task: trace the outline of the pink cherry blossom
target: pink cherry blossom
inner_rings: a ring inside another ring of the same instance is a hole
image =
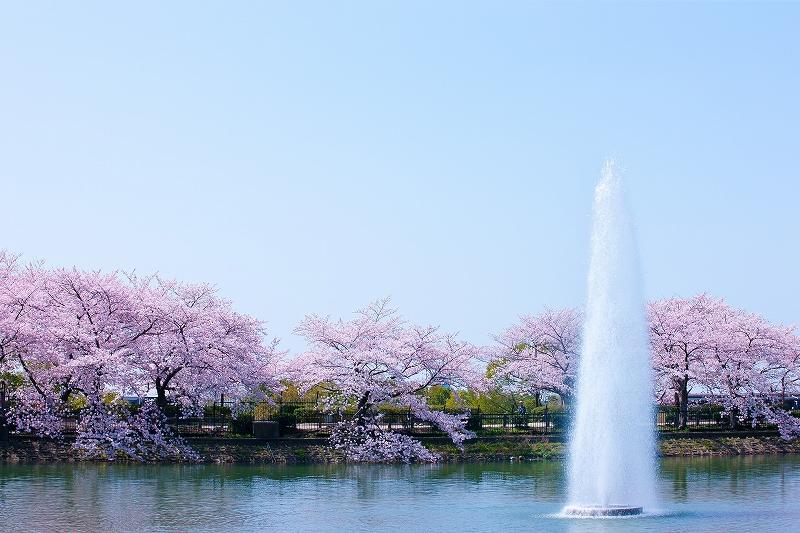
[[[355,319],[334,321],[315,315],[307,316],[296,330],[308,340],[308,350],[292,362],[288,369],[289,375],[305,389],[319,384],[326,392],[325,401],[328,409],[354,409],[352,420],[342,423],[332,436],[334,445],[345,450],[349,459],[354,461],[373,460],[390,461],[428,460],[433,457],[426,453],[409,437],[388,434],[378,423],[377,406],[384,405],[408,408],[415,417],[428,421],[443,430],[459,446],[474,434],[465,429],[467,414],[450,414],[430,409],[422,397],[422,392],[431,385],[442,385],[455,388],[482,386],[481,372],[474,364],[479,349],[450,335],[441,333],[435,326],[418,326],[405,323],[385,299],[357,312]],[[379,453],[374,450],[381,446],[387,448]]]
[[[276,376],[280,355],[275,341],[268,341],[262,322],[237,312],[209,286],[182,284],[153,277],[140,278],[113,273],[87,272],[74,269],[45,270],[40,264],[19,269],[15,258],[2,254],[0,258],[0,363],[8,407],[1,416],[18,430],[56,437],[62,433],[64,416],[79,415],[76,446],[90,454],[110,458],[120,454],[136,459],[164,454],[192,456],[166,426],[162,411],[168,403],[182,405],[184,412],[195,411],[224,394],[230,399],[266,396],[280,389]],[[137,409],[117,399],[130,396],[154,400]]]
[[[582,317],[580,313],[572,309],[548,310],[538,315],[522,317],[519,323],[512,326],[495,338],[499,346],[494,352],[490,371],[496,384],[512,387],[523,392],[531,393],[548,392],[557,394],[567,401],[572,397],[580,346]]]

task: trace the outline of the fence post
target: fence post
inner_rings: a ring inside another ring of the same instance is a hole
[[[549,406],[545,405],[544,412],[544,421],[545,425],[544,432],[545,434],[549,434],[549,414],[548,407]]]

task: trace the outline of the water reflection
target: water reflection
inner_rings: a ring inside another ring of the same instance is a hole
[[[209,466],[40,465],[0,467],[0,523],[33,530],[137,531],[175,529],[245,531],[260,529],[283,531],[494,531],[502,525],[503,531],[687,531],[792,531],[800,519],[797,497],[800,487],[800,460],[793,456],[671,459],[661,464],[659,488],[665,514],[651,518],[600,522],[547,518],[562,507],[564,499],[563,463],[556,462],[420,466]]]

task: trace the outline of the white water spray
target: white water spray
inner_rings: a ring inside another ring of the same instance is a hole
[[[626,514],[637,514],[643,510],[652,510],[655,504],[655,442],[653,412],[653,383],[645,311],[635,238],[622,184],[609,160],[604,166],[601,179],[595,190],[591,259],[588,280],[588,300],[577,386],[577,404],[569,451],[569,504],[565,510],[567,514],[588,516]]]

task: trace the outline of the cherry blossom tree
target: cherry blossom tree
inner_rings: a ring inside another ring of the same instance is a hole
[[[161,410],[153,402],[148,402],[135,409],[123,402],[114,402],[110,404],[95,399],[89,402],[79,421],[74,447],[86,457],[112,461],[120,456],[138,461],[146,461],[163,459],[182,460],[195,460],[200,457],[179,437],[170,429]]]
[[[20,371],[28,386],[16,400],[16,424],[18,428],[49,434],[59,434],[60,417],[66,416],[73,406],[102,401],[105,394],[123,391],[126,383],[133,379],[134,371],[127,363],[131,353],[136,350],[138,341],[152,329],[153,325],[138,314],[130,298],[128,287],[116,275],[65,269],[50,271],[39,269],[34,275],[39,279],[35,309],[26,317],[37,333],[35,342],[18,357]],[[89,406],[99,412],[104,410],[99,406]]]
[[[747,416],[754,426],[760,418],[776,424],[785,438],[793,438],[800,435],[800,423],[783,410],[781,405],[773,405],[772,396],[779,390],[780,382],[776,377],[782,374],[787,352],[791,352],[796,342],[793,329],[772,324],[757,315],[722,304],[713,318],[713,340],[703,363],[700,380],[707,389],[717,395],[728,414],[731,428],[735,428],[740,415]]]
[[[0,437],[10,428],[50,436],[61,435],[64,417],[78,414],[78,431],[75,446],[89,456],[112,459],[121,455],[140,460],[194,457],[193,452],[171,431],[165,417],[168,404],[178,405],[185,414],[219,398],[267,397],[281,388],[277,378],[281,354],[260,321],[238,312],[210,286],[183,284],[153,276],[142,277],[67,269],[48,270],[37,264],[20,266],[16,257],[0,251]],[[381,421],[380,407],[401,407],[446,432],[458,446],[473,434],[466,429],[466,413],[454,414],[433,410],[423,396],[432,386],[446,386],[455,393],[468,388],[483,390],[488,386],[476,362],[487,362],[493,384],[530,394],[549,392],[570,400],[580,348],[581,316],[575,309],[553,310],[525,318],[496,337],[497,347],[487,352],[433,327],[408,324],[383,299],[360,311],[348,322],[310,314],[296,330],[308,340],[308,350],[286,366],[286,374],[306,391],[314,386],[325,392],[324,407],[349,414],[334,430],[330,441],[353,461],[433,461],[436,457],[410,436],[390,431]],[[648,307],[652,353],[659,402],[675,394],[681,427],[687,424],[689,392],[695,388],[713,395],[726,411],[733,427],[741,420],[776,423],[785,439],[800,436],[799,422],[780,406],[786,395],[800,389],[800,340],[793,328],[777,325],[707,295],[653,301]],[[141,400],[133,405],[122,398],[132,395]]]
[[[519,323],[512,326],[494,338],[499,346],[492,354],[490,373],[495,383],[537,395],[542,391],[558,394],[566,404],[571,401],[577,368],[577,359],[579,355],[582,323],[582,315],[574,309],[561,309],[559,310],[548,310],[538,315],[522,317]]]
[[[280,385],[275,377],[277,370],[276,366],[282,354],[277,351],[277,340],[267,341],[267,335],[262,323],[251,317],[235,312],[229,302],[218,297],[215,290],[207,285],[185,285],[152,277],[141,280],[133,278],[135,300],[147,321],[155,325],[131,355],[130,364],[136,369],[137,393],[143,397],[155,392],[158,407],[165,408],[168,401],[197,409],[207,402],[223,395],[233,399],[256,395],[264,396],[279,389]]]
[[[780,396],[781,404],[785,401],[787,394],[800,392],[800,338],[792,327],[790,335],[784,335],[784,349],[781,350],[777,358],[774,362],[774,374]]]
[[[155,329],[156,321],[141,313],[131,295],[130,287],[115,273],[83,272],[76,269],[60,269],[45,273],[43,286],[44,298],[43,305],[36,317],[41,330],[40,349],[35,353],[36,369],[26,368],[29,379],[58,392],[62,402],[68,401],[72,395],[80,395],[87,399],[101,397],[105,392],[115,389],[125,393],[130,382],[136,378],[134,369],[128,364],[131,355],[140,349],[141,341]]]
[[[715,332],[714,325],[720,312],[726,307],[723,301],[702,294],[691,298],[672,298],[651,302],[648,306],[651,348],[659,398],[662,402],[670,391],[675,394],[675,400],[679,413],[679,428],[685,428],[688,420],[688,398],[693,384],[697,382],[699,369],[715,341]]]
[[[650,329],[651,353],[656,381],[655,400],[661,403],[674,394],[679,413],[679,427],[687,426],[689,393],[694,387],[703,392],[713,394],[726,410],[733,426],[741,415],[754,421],[765,420],[777,424],[785,437],[797,433],[795,419],[771,401],[775,394],[783,398],[787,391],[795,391],[800,383],[800,341],[792,328],[771,324],[760,317],[729,306],[724,300],[702,294],[689,298],[671,298],[650,303],[647,310]],[[545,390],[569,399],[580,349],[581,317],[575,310],[545,311],[539,315],[526,317],[496,337],[498,347],[492,351],[488,367],[494,383],[509,390],[533,394]]]
[[[210,287],[164,282],[154,277],[139,280],[135,277],[67,269],[47,270],[36,266],[18,272],[13,261],[5,256],[0,257],[0,360],[3,383],[3,403],[11,406],[2,412],[17,430],[52,436],[60,435],[64,418],[77,410],[79,419],[76,446],[88,454],[110,458],[118,454],[138,458],[180,454],[187,458],[193,456],[165,423],[164,408],[168,402],[198,408],[222,393],[234,398],[267,394],[279,388],[275,375],[278,353],[275,341],[268,342],[261,322],[237,312]],[[8,376],[13,376],[20,383],[6,397]],[[145,405],[136,406],[120,399],[132,393]]]
[[[775,392],[784,393],[796,374],[796,355],[797,338],[792,328],[771,324],[761,317],[730,306],[723,300],[701,295],[686,299],[673,298],[651,303],[649,307],[651,342],[656,373],[664,380],[664,390],[672,390],[678,398],[680,427],[685,427],[688,415],[688,394],[694,383],[704,392],[713,394],[728,414],[731,427],[735,427],[740,416],[747,416],[754,424],[761,419],[777,424],[782,435],[788,438],[800,434],[797,421],[770,400]]]
[[[39,284],[35,266],[30,266],[21,270],[18,267],[18,258],[0,250],[0,439],[7,439],[10,415],[9,408],[13,398],[20,393],[19,387],[22,381],[19,372],[19,366],[23,356],[38,339],[37,331],[29,319],[30,313],[35,310]]]
[[[430,461],[435,458],[417,441],[405,435],[395,434],[381,426],[377,407],[384,405],[408,408],[415,417],[430,422],[448,434],[458,447],[474,434],[465,428],[467,415],[446,413],[430,409],[422,395],[426,388],[435,385],[445,385],[456,390],[461,387],[482,387],[480,371],[473,364],[479,349],[442,332],[433,326],[418,326],[405,323],[385,298],[358,312],[352,321],[336,321],[316,315],[307,316],[295,330],[308,341],[309,350],[291,362],[288,373],[304,390],[319,384],[326,393],[326,407],[331,410],[352,408],[352,416],[335,428],[331,440],[334,446],[343,450],[351,461],[381,462],[392,461]]]

